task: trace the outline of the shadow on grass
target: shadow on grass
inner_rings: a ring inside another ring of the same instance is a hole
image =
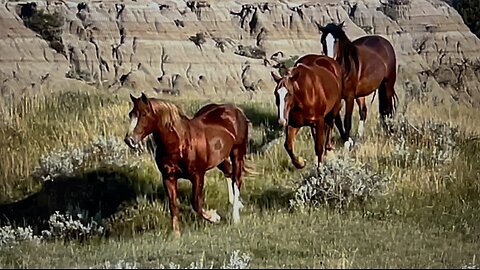
[[[136,199],[138,195],[146,195],[150,200],[156,197],[154,190],[161,190],[153,186],[147,187],[140,180],[138,176],[130,172],[114,171],[110,169],[101,169],[70,177],[59,177],[52,180],[54,181],[45,181],[39,191],[21,200],[8,204],[0,205],[0,225],[27,226],[31,226],[35,233],[41,232],[41,230],[48,229],[48,218],[56,211],[63,213],[74,208],[78,208],[88,212],[86,213],[92,217],[99,214],[101,218],[107,218],[115,213],[124,205]],[[160,192],[159,197],[166,196]]]
[[[252,192],[248,199],[249,204],[253,204],[257,206],[261,211],[272,210],[270,209],[289,208],[290,206],[290,201],[294,196],[294,191],[280,186],[276,187],[271,187],[264,189],[256,191],[252,191]]]
[[[244,110],[246,115],[251,122],[254,129],[260,129],[262,134],[261,138],[257,140],[250,138],[249,147],[249,153],[258,153],[263,151],[265,146],[270,142],[278,138],[282,135],[283,129],[277,122],[277,116],[266,108],[253,104],[243,104],[239,106]]]

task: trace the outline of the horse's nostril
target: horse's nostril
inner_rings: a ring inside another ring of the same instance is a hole
[[[124,141],[128,146],[133,148],[134,146],[134,142],[132,138],[128,136],[126,136],[124,140]]]

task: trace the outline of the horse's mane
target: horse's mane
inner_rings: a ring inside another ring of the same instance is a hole
[[[175,128],[178,124],[181,119],[185,116],[176,105],[170,102],[161,99],[151,98],[150,100],[154,113],[158,118],[159,124],[166,127],[171,128],[171,127]]]
[[[358,57],[356,48],[346,34],[342,27],[334,23],[328,23],[323,29],[327,32],[333,34],[334,38],[339,39],[342,45],[342,56],[341,63],[345,68],[345,72],[344,76],[346,76],[352,69],[354,65],[358,67]]]

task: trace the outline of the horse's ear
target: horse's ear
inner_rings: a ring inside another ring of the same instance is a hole
[[[289,72],[289,79],[293,81],[296,81],[298,78],[299,74],[299,70],[297,69],[290,69]]]
[[[315,21],[315,23],[319,31],[322,32],[324,31],[324,27],[317,21]]]
[[[271,71],[271,74],[275,82],[278,83],[281,81],[282,77],[279,75],[278,75],[273,71]]]
[[[144,103],[147,103],[148,101],[148,99],[146,95],[142,92],[142,94],[141,98]]]
[[[343,21],[339,24],[337,25],[341,28],[345,27],[344,26],[345,21]]]

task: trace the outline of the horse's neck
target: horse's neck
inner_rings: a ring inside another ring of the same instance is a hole
[[[356,53],[356,48],[353,43],[349,41],[345,41],[344,43],[341,47],[339,51],[339,54],[337,58],[338,59],[342,69],[343,75],[343,77],[348,77],[353,74],[357,72],[357,68],[356,62],[353,58],[353,57]]]
[[[160,126],[154,131],[154,135],[155,143],[164,151],[166,155],[182,152],[184,150],[183,147],[184,146],[188,130],[187,129],[188,126],[186,122],[190,121],[185,118],[181,118],[177,124],[171,127]]]

